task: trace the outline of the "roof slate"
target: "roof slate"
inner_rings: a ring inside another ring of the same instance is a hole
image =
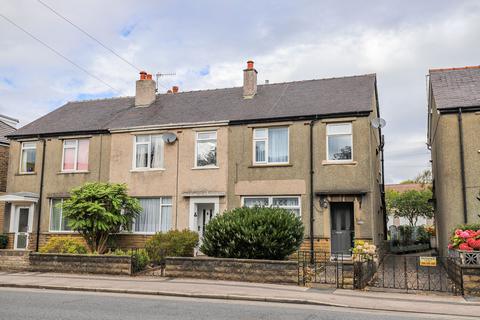
[[[437,109],[441,110],[443,109],[476,107],[480,107],[480,66],[478,67],[471,67],[444,69],[434,69],[430,70],[430,76],[433,93]]]
[[[15,128],[4,122],[0,120],[0,144],[9,144],[9,140],[5,137],[15,132],[16,130]]]
[[[243,99],[243,87],[185,92],[174,94],[159,94],[153,104],[147,107],[134,108],[134,97],[117,98],[76,102],[70,102],[18,130],[13,136],[17,136],[79,132],[129,128],[143,126],[162,125],[216,121],[248,121],[292,117],[363,112],[372,112],[375,91],[376,74],[358,76],[260,85],[254,99]]]

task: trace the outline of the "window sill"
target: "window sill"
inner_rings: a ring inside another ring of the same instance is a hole
[[[133,173],[138,172],[151,172],[160,171],[164,171],[167,169],[163,168],[141,168],[137,169],[132,169],[129,171]]]
[[[332,161],[324,160],[323,162],[322,160],[322,165],[356,165],[359,163],[356,161]]]
[[[219,167],[217,166],[206,166],[202,167],[193,167],[192,170],[204,170],[215,169],[219,169]]]
[[[82,171],[78,170],[80,171],[61,171],[56,174],[88,174],[91,172],[87,170],[80,170]]]
[[[270,167],[293,167],[293,164],[288,163],[276,164],[270,163],[266,163],[268,164],[253,164],[247,167],[249,168],[253,168]]]
[[[38,173],[34,172],[18,172],[20,173],[16,173],[15,176],[24,176],[35,175]]]

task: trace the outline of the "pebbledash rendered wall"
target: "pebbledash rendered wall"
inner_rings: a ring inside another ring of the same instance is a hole
[[[163,272],[163,276],[168,277],[179,277],[208,279],[251,282],[291,284],[298,283],[298,269],[296,261],[284,261],[266,260],[244,259],[221,258],[199,257],[167,257]],[[151,275],[161,275],[152,271]]]

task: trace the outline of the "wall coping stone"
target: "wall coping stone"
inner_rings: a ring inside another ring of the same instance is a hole
[[[167,257],[165,258],[171,261],[193,261],[191,262],[200,261],[210,261],[227,262],[248,263],[271,264],[286,264],[297,265],[297,261],[287,260],[275,260],[253,259],[246,259],[228,258],[224,258],[210,257],[204,256],[206,257]]]

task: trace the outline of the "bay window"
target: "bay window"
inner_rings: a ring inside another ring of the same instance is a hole
[[[68,172],[73,171],[88,171],[89,145],[89,139],[70,139],[68,140],[64,140],[63,142],[62,171]]]
[[[139,135],[134,137],[134,163],[133,165],[134,169],[159,169],[163,168],[164,156],[164,143],[162,135]]]
[[[289,162],[289,132],[288,127],[274,127],[270,128],[258,128],[253,131],[254,164],[285,164]]]
[[[338,124],[327,124],[327,160],[330,161],[342,162],[343,161],[352,161],[353,157],[352,156],[353,141],[352,136],[352,123],[342,123]]]
[[[251,197],[242,197],[242,203],[244,207],[253,207],[257,206],[262,207],[277,207],[286,209],[294,213],[299,217],[301,213],[301,204],[300,197],[296,196],[253,196]]]
[[[21,145],[21,155],[20,160],[21,158],[20,169],[20,173],[31,173],[35,172],[36,150],[36,143],[34,142],[23,142]]]
[[[196,132],[196,150],[195,167],[217,167],[217,131],[210,131],[208,132]]]
[[[140,198],[138,199],[142,208],[141,212],[134,220],[132,230],[135,233],[143,233],[168,232],[172,227],[172,197],[161,197],[159,198]]]

